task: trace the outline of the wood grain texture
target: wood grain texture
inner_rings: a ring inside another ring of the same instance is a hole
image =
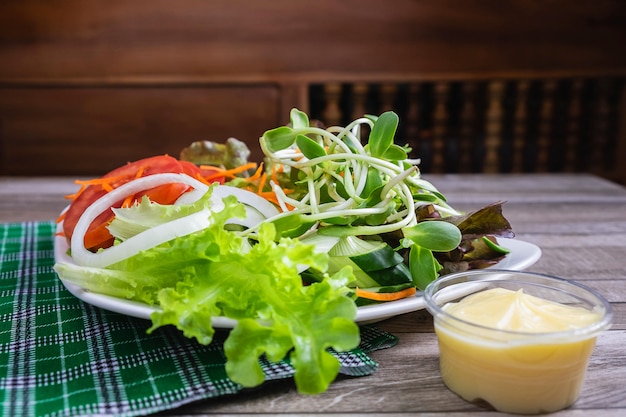
[[[258,139],[264,131],[281,124],[280,103],[277,89],[270,85],[246,85],[242,86],[147,87],[76,88],[68,87],[35,89],[27,88],[0,88],[0,172],[24,175],[43,173],[50,175],[101,175],[126,162],[166,153],[177,157],[182,149],[194,141],[207,140],[223,143],[231,136],[248,143],[250,149],[255,151],[250,159],[260,161],[261,157]]]
[[[626,343],[626,267],[624,261],[626,250],[626,188],[594,176],[569,174],[495,174],[491,175],[430,175],[424,176],[445,194],[452,205],[462,210],[470,211],[499,200],[506,200],[503,213],[511,222],[518,238],[539,245],[543,251],[541,259],[529,270],[574,279],[602,293],[612,303],[614,318],[612,329],[600,335],[590,363],[581,398],[571,409],[560,412],[559,416],[571,417],[592,416],[610,417],[626,413],[626,355],[623,348]],[[237,395],[204,401],[160,414],[171,416],[194,415],[219,415],[284,414],[305,416],[335,414],[358,416],[363,415],[407,416],[416,414],[454,417],[471,415],[482,416],[488,413],[483,407],[465,402],[445,388],[439,374],[437,345],[430,314],[423,310],[402,315],[377,323],[378,327],[399,336],[399,344],[393,348],[372,353],[372,357],[379,362],[380,368],[374,375],[361,378],[341,378],[332,384],[326,393],[316,396],[299,396],[291,380],[272,383]],[[0,222],[54,219],[65,203],[63,196],[76,190],[72,177],[49,178],[0,177]]]
[[[391,7],[385,2],[348,0],[340,2],[329,0],[293,2],[282,0],[263,2],[244,0],[214,1],[184,0],[173,3],[167,0],[108,1],[104,3],[93,0],[63,0],[52,3],[32,0],[1,2],[0,7],[0,80],[33,79],[73,79],[153,77],[195,77],[219,79],[247,78],[264,79],[280,74],[325,73],[469,73],[513,71],[573,71],[624,70],[626,58],[622,52],[626,39],[624,27],[626,12],[623,2],[612,0],[567,2],[487,1],[472,2],[454,1],[397,0]]]

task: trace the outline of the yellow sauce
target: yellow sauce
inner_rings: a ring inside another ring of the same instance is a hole
[[[435,329],[439,339],[441,372],[445,384],[454,392],[468,401],[486,401],[498,410],[512,413],[531,414],[556,411],[568,407],[577,400],[584,378],[588,361],[595,344],[596,336],[581,338],[569,333],[570,337],[548,341],[541,333],[568,331],[585,327],[600,320],[602,314],[541,299],[521,292],[497,288],[473,294],[456,303],[449,303],[442,309],[447,313],[468,322],[500,330],[477,329],[473,326],[446,321],[445,317],[435,321]],[[532,333],[524,336],[506,331]]]

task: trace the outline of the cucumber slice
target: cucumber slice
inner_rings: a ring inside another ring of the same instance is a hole
[[[391,267],[380,270],[366,272],[378,285],[376,286],[391,286],[405,284],[414,284],[409,267],[402,262]]]
[[[394,251],[388,244],[384,243],[381,247],[371,252],[359,255],[353,256],[350,259],[363,270],[368,272],[380,270],[389,268],[399,264],[403,263],[403,259],[401,255]]]
[[[364,271],[373,271],[388,268],[403,262],[402,256],[394,251],[388,244],[382,241],[365,240],[352,236],[346,236],[339,240],[329,253],[330,257],[347,257]]]

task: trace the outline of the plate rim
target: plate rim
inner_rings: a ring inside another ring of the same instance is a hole
[[[418,293],[413,297],[390,302],[367,306],[360,307],[357,311],[357,316],[356,321],[360,323],[366,323],[379,321],[399,315],[415,311],[426,309],[426,303],[422,292],[418,290]],[[502,246],[514,252],[524,249],[530,252],[527,258],[511,261],[510,255],[495,265],[485,268],[492,269],[523,270],[531,266],[539,260],[542,254],[540,247],[532,243],[518,239],[504,238],[498,238],[498,243]],[[503,265],[504,261],[508,261]]]
[[[151,320],[151,314],[160,309],[136,301],[123,299],[103,294],[92,292],[72,283],[65,281],[56,274],[58,278],[70,293],[84,302],[96,307],[121,314],[137,318]],[[381,321],[396,316],[427,308],[421,290],[415,296],[399,300],[384,303],[358,307],[355,319],[356,324],[366,324]],[[498,238],[499,244],[511,251],[504,259],[494,266],[499,269],[522,270],[531,266],[540,259],[542,252],[539,246],[529,242],[512,238]],[[74,260],[66,254],[69,247],[66,240],[59,232],[54,235],[54,256],[55,262],[64,262],[72,264]],[[212,324],[213,328],[232,329],[238,321],[225,317],[212,317]],[[519,259],[515,258],[521,250],[528,251],[527,256]],[[57,229],[61,227],[62,222],[58,224]]]

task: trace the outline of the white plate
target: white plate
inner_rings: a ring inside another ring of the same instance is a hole
[[[150,319],[150,315],[158,309],[145,304],[91,292],[74,284],[62,281],[65,287],[75,296],[85,302],[97,307],[137,318]],[[357,309],[356,322],[362,324],[376,322],[402,314],[420,310],[425,308],[425,299],[419,291],[416,296],[400,300],[360,307]],[[520,240],[499,238],[498,241],[500,245],[510,250],[509,254],[497,264],[497,269],[523,270],[534,264],[541,257],[541,251],[539,247],[533,244]],[[55,261],[60,262],[73,263],[72,259],[67,255],[68,246],[65,238],[57,234],[54,241],[55,245],[54,249]],[[234,320],[223,317],[214,317],[212,323],[215,328],[231,328],[236,324]]]

